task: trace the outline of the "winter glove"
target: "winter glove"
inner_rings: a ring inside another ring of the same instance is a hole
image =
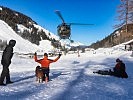
[[[34,54],[35,55],[37,55],[36,51]]]
[[[61,55],[63,54],[59,54],[59,58]]]

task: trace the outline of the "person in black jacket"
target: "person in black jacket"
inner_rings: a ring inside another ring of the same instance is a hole
[[[13,83],[10,79],[9,66],[11,64],[11,60],[13,56],[13,47],[15,46],[16,42],[15,40],[10,40],[9,43],[4,50],[3,53],[1,61],[1,63],[3,66],[3,68],[0,79],[0,85],[4,85],[8,84]],[[6,78],[6,84],[3,83],[5,78]]]

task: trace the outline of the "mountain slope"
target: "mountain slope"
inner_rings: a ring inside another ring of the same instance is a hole
[[[15,48],[14,46],[15,50],[14,48],[15,52],[34,52],[38,50],[38,49],[42,49],[40,47],[34,44],[33,44],[27,40],[24,39],[17,34],[12,30],[10,26],[7,26],[9,25],[4,22],[5,21],[0,20],[0,39],[3,40],[7,40],[7,42],[11,39],[15,39],[17,42]]]
[[[133,39],[133,24],[128,24],[128,30],[126,33],[125,28],[127,26],[122,26],[121,28],[117,29],[112,33],[103,39],[98,41],[97,42],[90,45],[90,47],[97,49],[97,48],[106,47],[110,47],[123,43],[128,41],[132,39]]]
[[[31,42],[32,43],[39,45],[40,41],[43,40],[48,40],[52,42],[54,42],[52,41],[58,42],[59,39],[58,36],[55,35],[49,31],[40,26],[34,21],[29,17],[19,12],[13,10],[6,7],[0,6],[0,15],[1,13],[0,19],[7,23],[18,35],[27,40]]]

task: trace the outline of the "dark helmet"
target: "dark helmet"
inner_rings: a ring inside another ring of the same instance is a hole
[[[10,46],[14,47],[16,43],[16,41],[14,40],[10,40],[9,43]]]
[[[116,62],[120,62],[122,61],[118,58],[117,57]]]
[[[48,57],[48,54],[47,53],[43,53],[45,54],[43,55]]]

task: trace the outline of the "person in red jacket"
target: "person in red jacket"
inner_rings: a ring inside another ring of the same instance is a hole
[[[44,58],[42,59],[38,59],[37,57],[37,53],[35,52],[34,56],[34,60],[42,65],[41,66],[41,67],[44,73],[44,76],[43,81],[45,81],[46,76],[49,82],[49,75],[50,67],[49,69],[50,63],[56,62],[60,57],[61,55],[60,53],[59,55],[56,59],[52,60],[53,59],[48,59],[48,54],[46,53],[44,53]]]
[[[113,71],[110,70],[112,69],[106,70],[101,70],[95,71],[92,73],[97,73],[103,75],[109,75],[121,78],[128,78],[128,76],[126,72],[126,68],[124,62],[118,58],[116,60],[116,64],[114,68],[113,67]]]
[[[118,58],[116,60],[116,64],[114,68],[113,67],[114,72],[114,76],[120,77],[123,78],[128,78],[128,76],[126,72],[125,63],[124,65],[123,61]]]

